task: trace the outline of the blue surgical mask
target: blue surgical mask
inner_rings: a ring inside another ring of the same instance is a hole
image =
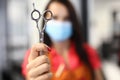
[[[46,29],[45,30],[47,34],[48,34],[52,41],[59,42],[66,40],[70,38],[72,34],[72,23],[69,21],[60,21],[52,20],[48,22],[46,26]]]

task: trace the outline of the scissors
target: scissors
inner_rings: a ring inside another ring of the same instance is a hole
[[[34,10],[31,12],[31,16],[32,20],[34,20],[36,22],[36,26],[38,30],[39,34],[39,42],[42,43],[44,42],[44,33],[46,26],[47,22],[52,19],[53,19],[53,13],[49,10],[45,10],[42,15],[36,8],[35,10],[35,4],[33,2],[33,6]],[[44,18],[43,19],[45,22],[42,28],[41,29],[38,25],[38,21],[39,23],[40,18]],[[45,14],[50,14],[50,17],[49,18],[45,17],[47,15]],[[34,15],[34,13],[37,13],[38,17],[36,18]],[[40,55],[43,55],[43,51],[42,52],[41,50]]]

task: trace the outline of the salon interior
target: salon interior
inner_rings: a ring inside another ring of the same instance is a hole
[[[25,79],[22,73],[22,69],[21,66],[23,62],[26,51],[34,44],[38,42],[38,33],[37,31],[35,22],[31,19],[31,13],[33,9],[33,7],[32,3],[34,2],[35,4],[35,8],[42,12],[49,1],[50,0],[0,0],[0,80],[25,80]],[[103,73],[106,79],[107,80],[120,80],[120,0],[69,0],[72,4],[74,7],[77,14],[78,19],[82,22],[83,26],[84,40],[97,51],[99,56],[101,60]],[[40,22],[41,26],[42,22]]]

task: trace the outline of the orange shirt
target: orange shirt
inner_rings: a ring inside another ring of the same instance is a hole
[[[57,53],[55,49],[52,48],[52,49],[49,55],[50,60],[51,64],[51,70],[53,73],[53,75],[52,80],[91,80],[91,73],[89,69],[83,62],[84,61],[81,61],[75,49],[75,45],[73,44],[72,44],[69,51],[68,56],[69,66],[70,67],[66,66],[66,64],[62,56]],[[88,44],[84,44],[83,46],[87,52],[88,57],[91,64],[93,68],[94,69],[98,69],[102,66],[101,65],[98,55],[95,50],[91,48]],[[22,65],[22,71],[25,76],[26,74],[26,66],[28,62],[27,60],[30,52],[30,50],[28,50],[28,52],[26,54],[24,61]]]

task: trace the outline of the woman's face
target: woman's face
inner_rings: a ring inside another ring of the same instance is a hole
[[[56,21],[53,21],[55,23],[49,22],[47,26],[46,31],[50,37],[52,42],[55,44],[62,44],[70,40],[68,39],[71,37],[72,33],[72,25],[70,21],[68,10],[66,7],[66,6],[59,2],[52,2],[49,6],[48,8],[51,12],[52,10],[53,15],[53,19]],[[51,30],[51,23],[52,25],[53,28]],[[47,14],[47,17],[51,16]],[[59,27],[56,27],[57,26]]]
[[[67,9],[66,6],[65,6],[62,4],[58,2],[53,2],[53,4],[52,2],[48,8],[50,10],[51,10],[54,16],[53,15],[54,20],[61,21],[66,21],[71,20],[69,18],[69,14]]]

